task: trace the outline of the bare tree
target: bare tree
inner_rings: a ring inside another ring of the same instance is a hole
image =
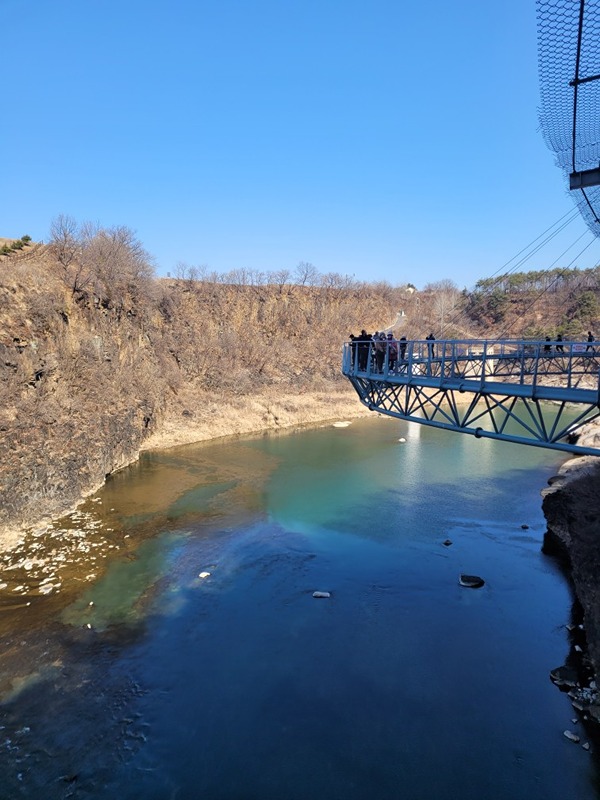
[[[64,283],[71,291],[73,295],[79,298],[84,297],[93,285],[93,275],[85,261],[83,255],[85,244],[90,233],[87,226],[80,227],[76,221],[70,216],[61,214],[52,221],[50,231],[50,250],[62,268],[62,279]]]
[[[278,286],[279,294],[283,292],[285,285],[289,283],[291,275],[290,271],[282,268],[282,269],[275,271],[269,272],[268,277],[269,281],[273,282]]]
[[[425,291],[430,291],[433,295],[433,307],[436,314],[439,319],[439,326],[440,334],[443,335],[445,327],[449,320],[450,315],[454,312],[458,304],[461,294],[457,285],[451,279],[444,279],[439,281],[427,284],[424,288]]]
[[[61,214],[52,220],[50,228],[50,241],[49,243],[51,251],[58,261],[65,269],[68,268],[76,256],[80,247],[78,223],[68,215]]]
[[[299,262],[294,272],[295,279],[298,284],[302,286],[313,286],[318,283],[319,275],[318,271],[315,266],[308,262]]]
[[[330,297],[337,299],[342,297],[355,287],[355,282],[353,276],[343,275],[339,273],[332,272],[320,275],[319,282],[319,286],[327,290]]]
[[[182,282],[185,286],[187,291],[191,291],[195,285],[201,278],[201,273],[198,267],[181,262],[178,262],[175,269],[175,273],[176,279]]]
[[[96,290],[101,296],[101,304],[123,310],[127,302],[135,302],[140,296],[148,292],[150,282],[154,276],[154,268],[150,257],[132,230],[124,226],[120,226],[104,229],[89,225],[84,232],[83,250],[82,259],[96,280]]]

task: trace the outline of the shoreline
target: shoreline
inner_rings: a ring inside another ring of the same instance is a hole
[[[124,458],[124,450],[109,472],[93,483],[81,487],[78,496],[50,511],[41,507],[30,514],[28,519],[11,521],[0,524],[0,553],[13,550],[27,533],[45,527],[77,510],[86,499],[100,490],[108,477],[137,462],[143,452],[169,449],[203,442],[224,440],[246,436],[257,436],[278,432],[290,432],[345,419],[350,420],[379,415],[362,404],[353,388],[330,388],[298,394],[284,393],[275,396],[272,388],[256,396],[238,395],[208,395],[189,386],[181,389],[161,418],[156,429],[140,442],[137,449]]]
[[[328,392],[314,392],[303,396],[282,394],[276,400],[267,395],[258,395],[252,398],[240,397],[221,402],[215,400],[204,402],[200,395],[190,395],[186,398],[180,397],[178,407],[165,415],[158,430],[142,442],[134,458],[120,464],[109,474],[114,474],[137,462],[142,452],[167,449],[204,442],[230,439],[276,432],[287,432],[320,425],[346,418],[350,420],[369,417],[372,413],[359,400],[352,389],[334,393]],[[17,547],[28,532],[46,527],[77,510],[86,499],[100,490],[107,480],[105,476],[101,481],[82,492],[77,500],[53,514],[41,514],[29,522],[0,525],[0,553],[9,552]]]
[[[151,434],[141,445],[140,452],[167,449],[184,445],[248,435],[258,435],[268,432],[289,430],[316,425],[345,417],[356,419],[374,414],[360,402],[353,389],[336,393],[322,392],[307,394],[303,396],[283,394],[275,399],[267,395],[252,397],[228,398],[222,403],[214,401],[201,404],[188,402],[179,415],[171,414],[164,418],[159,430]]]
[[[597,601],[600,569],[600,540],[599,534],[600,508],[600,459],[596,456],[582,456],[563,463],[555,476],[549,480],[549,486],[541,490],[542,508],[547,525],[544,547],[547,551],[561,559],[564,563],[575,594],[583,613],[585,636],[584,660],[589,660],[596,678],[600,681],[600,608]]]

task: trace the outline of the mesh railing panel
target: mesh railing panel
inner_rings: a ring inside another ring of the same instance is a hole
[[[600,162],[600,79],[585,81],[600,74],[600,0],[537,0],[538,55],[541,101],[539,116],[541,128],[546,144],[556,157],[556,163],[564,172],[568,183],[570,173],[599,168]],[[595,235],[600,236],[600,186],[571,191],[572,196],[589,227]],[[570,84],[577,77],[582,81],[575,86]]]

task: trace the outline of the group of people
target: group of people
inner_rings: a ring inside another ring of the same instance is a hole
[[[357,365],[359,371],[366,371],[369,364],[372,371],[382,374],[387,360],[387,366],[390,371],[395,371],[398,364],[405,361],[408,342],[404,335],[399,340],[395,339],[392,333],[378,332],[370,335],[364,328],[358,336],[351,334],[349,337],[351,345],[352,368]],[[554,348],[557,353],[563,353],[565,340],[562,334],[558,334],[555,339],[546,336],[543,350],[546,354],[550,354]],[[431,333],[424,338],[427,342],[428,354],[430,359],[435,358],[435,335]],[[594,346],[595,339],[592,332],[588,330],[586,351],[595,353]]]
[[[563,342],[565,341],[562,334],[558,334],[553,341],[549,335],[545,337],[546,344],[544,346],[544,352],[548,353],[552,352],[553,345],[552,342],[554,341],[556,352],[560,353],[564,352],[564,346]],[[593,343],[595,340],[593,333],[588,330],[586,352],[590,351],[594,352],[594,348]]]
[[[352,367],[357,363],[359,371],[366,371],[371,358],[371,368],[381,374],[384,370],[385,361],[387,356],[389,370],[395,370],[398,363],[406,360],[407,340],[403,335],[399,340],[395,339],[392,333],[378,332],[369,335],[363,328],[359,336],[350,335],[352,362]],[[430,358],[435,356],[435,336],[431,333],[427,338]]]

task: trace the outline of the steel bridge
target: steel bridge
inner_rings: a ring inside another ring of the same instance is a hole
[[[342,370],[368,408],[393,417],[472,435],[582,454],[600,455],[600,448],[577,444],[581,427],[600,416],[600,347],[591,342],[508,340],[424,340],[376,343],[362,337],[344,345]],[[539,57],[542,107],[539,118],[546,141],[569,180],[569,189],[579,191],[579,211],[596,237],[600,236],[600,140],[597,122],[600,99],[600,4],[569,0],[537,0]]]
[[[373,341],[355,340],[344,345],[342,371],[356,389],[360,399],[370,410],[417,423],[483,437],[588,455],[600,455],[600,449],[576,444],[581,426],[600,416],[600,343],[520,340],[423,340],[384,342],[382,346]]]

